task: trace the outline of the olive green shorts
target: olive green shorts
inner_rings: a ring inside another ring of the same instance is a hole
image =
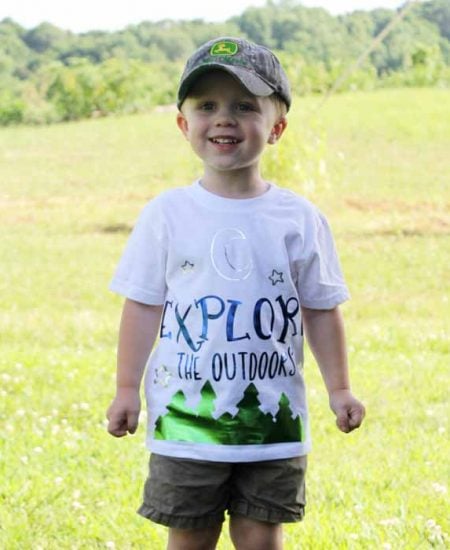
[[[225,510],[230,516],[237,515],[260,521],[274,523],[295,522],[303,519],[305,504],[305,476],[307,460],[305,456],[279,460],[245,463],[226,463],[175,458],[154,454],[150,455],[150,472],[144,488],[143,504],[138,510],[139,514],[157,523],[170,527],[184,529],[204,528],[224,522]]]

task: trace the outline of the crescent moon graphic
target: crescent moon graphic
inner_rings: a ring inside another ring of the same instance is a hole
[[[253,270],[253,264],[251,247],[246,236],[241,230],[233,228],[228,228],[218,231],[214,236],[211,245],[211,261],[214,268],[219,275],[226,280],[233,281],[238,281],[247,279]]]

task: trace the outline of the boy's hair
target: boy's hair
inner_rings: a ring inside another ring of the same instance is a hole
[[[276,93],[275,93],[268,97],[275,105],[276,110],[279,117],[285,117],[288,111],[288,108],[286,104],[282,98]]]
[[[210,41],[204,44],[194,52],[188,60],[181,78],[178,93],[177,105],[179,109],[197,78],[201,75],[212,70],[222,70],[234,76],[252,95],[265,97],[277,96],[284,105],[284,114],[289,110],[291,103],[291,96],[289,83],[285,72],[276,56],[266,47],[254,44],[244,39],[226,37],[222,37]]]

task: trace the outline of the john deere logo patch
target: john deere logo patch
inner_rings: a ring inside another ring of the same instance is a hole
[[[214,44],[210,51],[210,56],[225,56],[229,55],[230,56],[235,55],[238,51],[238,46],[235,42],[227,41],[222,41]]]

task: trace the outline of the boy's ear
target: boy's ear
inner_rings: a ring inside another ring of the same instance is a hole
[[[287,119],[285,116],[281,116],[277,121],[272,128],[272,129],[269,136],[268,141],[269,144],[275,144],[281,137],[283,133],[287,126]]]
[[[179,128],[185,137],[188,138],[188,124],[187,120],[183,114],[182,112],[178,112],[176,120]]]

